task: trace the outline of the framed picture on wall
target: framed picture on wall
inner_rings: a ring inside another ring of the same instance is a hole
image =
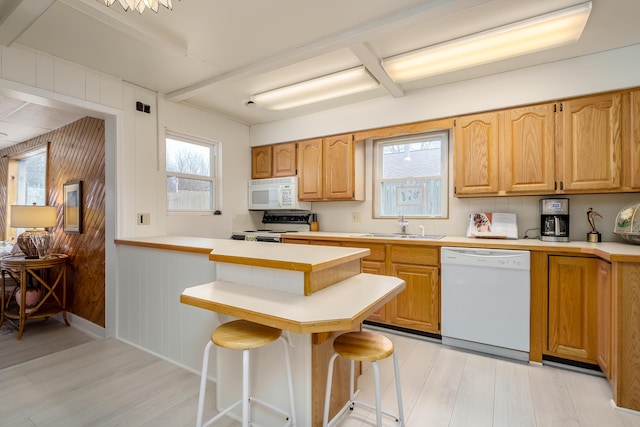
[[[82,234],[82,206],[83,202],[82,193],[82,181],[78,180],[63,183],[63,229],[65,233],[72,234]]]

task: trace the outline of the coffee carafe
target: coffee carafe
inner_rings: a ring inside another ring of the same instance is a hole
[[[541,221],[540,226],[540,240],[546,241],[565,242],[569,242],[569,199],[565,198],[555,198],[553,199],[540,199],[540,206]]]

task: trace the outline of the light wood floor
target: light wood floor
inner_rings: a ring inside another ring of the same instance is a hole
[[[453,426],[545,426],[640,427],[640,416],[614,410],[609,403],[611,395],[608,385],[603,378],[551,367],[523,364],[446,348],[439,344],[392,334],[388,334],[395,344],[400,358],[405,415],[408,427]],[[0,425],[4,427],[62,426],[66,427],[139,426],[194,426],[197,404],[198,376],[117,340],[109,338],[89,342],[39,358],[0,370]],[[380,363],[383,387],[383,406],[395,412],[395,393],[391,359]],[[370,412],[357,408],[336,425],[343,427],[375,425]],[[360,399],[373,399],[374,394],[370,369],[367,365],[360,381],[361,388]],[[214,386],[208,390],[208,414],[213,414]],[[237,422],[223,420],[219,426],[240,426]],[[384,426],[396,425],[389,420]]]

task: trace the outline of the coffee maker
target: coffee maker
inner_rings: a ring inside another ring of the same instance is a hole
[[[569,199],[565,198],[554,198],[552,199],[540,199],[540,206],[541,221],[540,226],[540,240],[544,241],[565,242],[569,242]]]

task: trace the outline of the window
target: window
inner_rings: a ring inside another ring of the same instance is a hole
[[[216,188],[216,165],[218,144],[167,132],[166,139],[167,205],[168,211],[179,212],[213,212],[217,209],[216,204],[217,193]]]
[[[11,158],[8,165],[7,212],[10,212],[10,205],[31,205],[35,203],[39,206],[45,206],[47,202],[46,186],[47,154],[46,146],[42,148],[22,154]],[[7,226],[7,240],[22,233],[26,229],[15,229]]]
[[[374,213],[376,218],[395,217],[402,215],[426,218],[447,218],[448,176],[448,155],[449,131],[438,131],[421,134],[383,139],[374,141],[375,161],[374,177],[375,181],[374,196]]]

